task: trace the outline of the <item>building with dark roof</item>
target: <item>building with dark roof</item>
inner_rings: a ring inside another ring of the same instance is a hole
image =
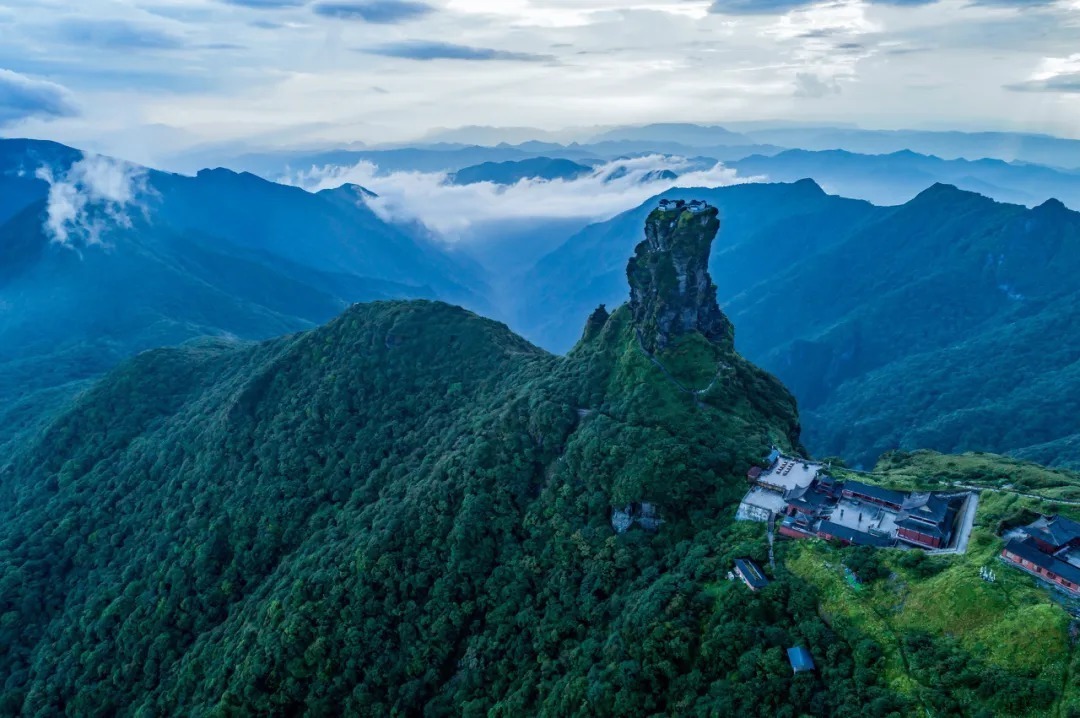
[[[795,488],[785,493],[784,498],[788,507],[787,514],[801,513],[812,516],[817,516],[829,511],[835,506],[836,500],[832,495],[821,490],[817,479],[809,485]]]
[[[777,530],[781,535],[796,539],[817,538],[816,522],[811,518],[801,514],[797,514],[794,516],[787,516],[779,525]]]
[[[751,590],[757,591],[769,584],[768,580],[765,576],[761,568],[752,561],[748,559],[735,559],[735,572]]]
[[[812,657],[808,649],[802,646],[798,646],[787,649],[788,660],[792,667],[794,674],[805,672],[811,672],[815,670],[815,665]]]
[[[842,494],[845,498],[853,499],[883,506],[896,511],[901,511],[906,496],[904,493],[887,489],[857,481],[851,480],[844,483]]]
[[[1067,547],[1075,547],[1080,546],[1080,523],[1071,520],[1061,516],[1044,516],[1024,528],[1024,532],[1039,546],[1040,550],[1049,553],[1055,553]]]
[[[825,464],[782,454],[775,448],[765,460],[770,467],[753,466],[747,474],[751,486],[740,505],[736,516],[738,520],[777,521],[776,529],[781,536],[797,539],[818,537],[850,544],[889,547],[902,543],[924,549],[944,549],[954,542],[958,517],[971,493],[902,492],[855,480],[842,483],[829,474]],[[1080,524],[1072,524],[1077,530],[1072,534],[1080,546]]]
[[[1073,596],[1080,596],[1080,568],[1041,550],[1039,545],[1030,538],[1022,539],[1010,539],[1000,557],[1007,562],[1065,591]]]
[[[916,521],[912,519],[902,519],[897,522],[897,537],[906,542],[930,549],[939,549],[947,545],[951,535],[951,529],[945,529],[939,526]]]
[[[948,545],[951,538],[958,510],[957,500],[944,498],[930,493],[916,493],[908,497],[903,503],[903,508],[896,523],[898,539],[926,548],[937,549]]]
[[[863,545],[881,548],[890,547],[894,542],[892,538],[881,536],[858,530],[827,520],[821,522],[817,530],[817,535],[826,540],[836,540],[848,545]]]

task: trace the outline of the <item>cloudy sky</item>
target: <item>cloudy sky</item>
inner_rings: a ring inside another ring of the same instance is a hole
[[[443,128],[471,125],[524,126],[551,130],[660,121],[788,120],[842,122],[878,128],[1024,129],[1080,137],[1080,0],[385,0],[0,0],[0,135],[51,138],[141,161],[196,147],[254,148],[407,141]]]

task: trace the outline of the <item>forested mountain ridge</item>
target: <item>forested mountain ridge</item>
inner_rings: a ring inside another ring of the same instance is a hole
[[[714,582],[740,544],[728,517],[748,467],[773,443],[797,447],[798,427],[793,400],[777,381],[739,358],[728,343],[714,343],[689,330],[651,359],[640,350],[628,309],[598,314],[582,342],[566,357],[551,356],[490,321],[438,302],[360,304],[321,329],[253,345],[212,341],[143,353],[108,376],[3,466],[0,535],[2,641],[0,711],[34,715],[285,713],[383,715],[434,713],[494,714],[730,710],[766,715],[790,701],[840,707],[871,699],[890,705],[889,693],[856,670],[851,648],[816,617],[810,596],[788,585],[762,604]],[[786,642],[812,639],[838,656],[819,681],[784,690],[769,700],[734,689],[733,670],[775,682],[789,670],[771,654]],[[665,520],[662,533],[613,536],[610,507],[636,501],[654,501]],[[698,396],[687,393],[673,378],[691,386],[718,379]]]

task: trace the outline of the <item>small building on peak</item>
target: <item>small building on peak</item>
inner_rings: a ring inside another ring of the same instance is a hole
[[[661,199],[658,204],[658,209],[665,212],[672,211],[689,211],[695,214],[703,212],[710,207],[707,202],[700,200],[695,200],[687,201],[680,199]]]

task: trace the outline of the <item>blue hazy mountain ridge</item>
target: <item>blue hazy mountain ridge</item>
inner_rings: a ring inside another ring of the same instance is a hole
[[[713,146],[746,145],[753,144],[754,140],[747,135],[731,131],[719,125],[702,125],[690,123],[654,123],[642,126],[619,127],[604,131],[590,138],[589,143],[597,143],[609,141],[664,142],[675,142],[688,146]]]
[[[971,160],[959,159],[947,160],[906,150],[883,155],[866,155],[840,150],[815,151],[789,150],[773,156],[754,155],[728,164],[742,176],[765,176],[771,181],[788,182],[811,177],[828,191],[847,197],[865,199],[874,203],[893,205],[907,202],[934,183],[946,183],[1002,201],[1031,206],[1040,204],[1050,197],[1055,197],[1074,209],[1080,207],[1080,172],[1060,170],[1035,164],[988,159]]]
[[[1028,162],[1069,169],[1080,169],[1080,140],[1031,133],[897,130],[870,130],[854,128],[794,126],[762,129],[745,129],[742,134],[757,142],[810,150],[844,149],[853,152],[869,154],[886,154],[905,150],[942,157],[947,159],[964,158],[969,159],[994,158],[1010,161]]]
[[[887,208],[825,194],[813,181],[670,191],[662,197],[706,199],[720,209],[721,227],[709,264],[725,311],[735,324],[738,349],[783,380],[799,398],[807,445],[816,455],[840,455],[868,465],[883,451],[897,447],[1010,452],[1047,463],[1080,466],[1080,447],[1069,411],[1080,402],[1080,338],[1073,329],[1080,320],[1080,216],[1055,199],[1029,210],[939,183],[902,206]],[[547,311],[523,310],[519,317],[521,331],[534,342],[560,350],[570,347],[577,338],[561,331],[545,316],[587,315],[598,303],[616,304],[625,298],[614,259],[638,238],[633,228],[656,204],[654,200],[609,221],[590,225],[539,262],[530,274],[538,279],[523,303]]]
[[[48,195],[48,183],[34,175],[41,166],[68,166],[81,155],[77,151],[58,143],[17,139],[13,140],[0,140],[0,224],[4,223],[32,202],[42,200]]]
[[[384,171],[454,172],[476,164],[530,159],[544,156],[571,160],[582,164],[629,155],[655,153],[706,157],[729,163],[755,155],[771,156],[790,148],[814,151],[841,150],[860,154],[877,155],[908,151],[950,159],[977,160],[987,158],[1080,170],[1080,140],[1028,133],[900,130],[868,130],[850,127],[786,125],[777,126],[773,123],[730,123],[738,132],[722,126],[685,123],[664,123],[635,127],[617,127],[601,131],[579,141],[562,143],[546,140],[494,143],[497,128],[491,128],[491,143],[442,142],[383,148],[255,151],[239,154],[217,151],[212,155],[202,152],[184,154],[171,158],[169,166],[189,173],[213,163],[273,179],[295,171],[325,166],[350,166],[365,160],[376,164]]]
[[[487,182],[499,185],[511,185],[525,179],[556,180],[572,180],[592,172],[592,167],[562,158],[537,157],[528,159],[497,162],[487,162],[463,168],[450,175],[450,183],[464,185]]]
[[[128,223],[111,223],[98,244],[70,247],[54,242],[45,229],[47,185],[30,175],[6,177],[10,183],[25,182],[24,206],[4,205],[14,215],[0,226],[0,399],[6,411],[33,416],[37,393],[96,376],[127,355],[205,335],[259,339],[309,328],[327,321],[353,302],[397,298],[440,298],[487,312],[484,272],[472,261],[380,220],[361,200],[362,190],[352,185],[317,194],[220,169],[189,177],[149,171],[139,206],[127,212]],[[0,143],[0,154],[8,165],[21,161],[31,164],[42,158],[42,146]],[[82,155],[74,151],[51,156],[57,176]],[[0,443],[13,426],[0,415]]]
[[[1073,330],[1080,318],[1080,215],[1052,200],[1033,209],[999,203],[940,184],[814,258],[776,278],[777,284],[733,298],[727,308],[746,326],[768,326],[771,336],[750,332],[744,347],[752,354],[760,353],[777,373],[790,375],[806,410],[809,442],[831,453],[852,451],[863,462],[894,446],[1024,452],[1044,462],[1077,465],[1080,451],[1030,454],[1031,448],[1076,432],[1071,409],[1080,399],[1080,341]],[[818,287],[798,298],[781,296],[774,287],[818,277]]]
[[[613,140],[654,142],[676,142],[690,147],[751,145],[758,144],[794,149],[819,150],[841,149],[862,154],[886,154],[906,150],[950,159],[963,158],[969,159],[996,158],[1008,161],[1019,161],[1071,169],[1080,168],[1080,140],[1035,133],[907,130],[872,130],[852,127],[793,125],[772,126],[768,123],[730,123],[730,127],[684,123],[663,123],[633,127],[618,127],[593,136],[590,143]]]

